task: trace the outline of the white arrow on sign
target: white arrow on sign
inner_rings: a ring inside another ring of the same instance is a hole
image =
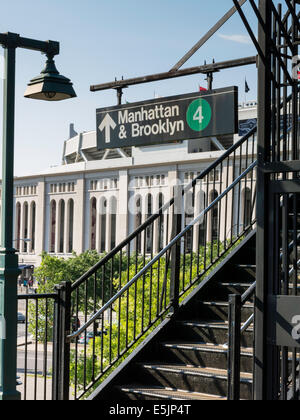
[[[101,132],[105,129],[105,141],[106,143],[110,143],[111,139],[111,129],[113,130],[115,129],[117,125],[110,115],[108,114],[107,113],[103,120],[99,127],[99,128]]]

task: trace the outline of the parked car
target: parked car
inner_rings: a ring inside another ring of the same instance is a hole
[[[79,344],[88,344],[90,340],[90,339],[87,334],[86,338],[85,335],[83,335],[79,338],[78,343]]]
[[[92,332],[87,332],[86,337],[84,333],[79,339],[78,342],[80,344],[87,344],[92,340],[94,339],[94,333]],[[96,337],[100,337],[102,336],[102,332],[101,331],[96,333]],[[107,335],[107,331],[104,330],[103,333],[103,335]]]
[[[18,313],[18,323],[21,324],[25,324],[26,320],[25,316],[21,313]]]

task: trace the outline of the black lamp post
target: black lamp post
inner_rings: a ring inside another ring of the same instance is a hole
[[[0,43],[3,47],[5,52],[4,104],[3,109],[3,134],[2,179],[2,222],[0,257],[0,400],[20,400],[20,393],[16,391],[17,349],[17,278],[19,274],[18,263],[18,257],[13,246],[13,208],[14,158],[14,126],[15,104],[15,71],[16,49],[20,48],[39,51],[47,55],[48,59],[42,74],[30,82],[25,93],[25,97],[49,101],[56,101],[76,97],[70,80],[60,75],[54,65],[53,57],[59,54],[59,43],[52,41],[45,42],[21,37],[17,34],[11,33],[0,34]]]

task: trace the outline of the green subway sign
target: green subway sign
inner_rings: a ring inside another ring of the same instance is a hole
[[[139,146],[158,145],[185,140],[219,136],[233,134],[238,132],[238,87],[228,88],[164,98],[100,109],[96,110],[97,130],[97,141],[99,150],[133,146]]]

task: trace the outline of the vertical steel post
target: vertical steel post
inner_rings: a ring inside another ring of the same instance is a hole
[[[16,389],[17,353],[17,278],[19,274],[18,265],[18,257],[13,247],[13,198],[14,154],[14,127],[15,105],[15,70],[16,48],[13,43],[5,48],[5,68],[4,91],[3,124],[2,189],[2,224],[0,258],[0,320],[1,324],[0,351],[0,400],[20,400],[20,394]]]
[[[61,318],[60,311],[61,306],[60,303],[60,297],[59,293],[58,288],[56,288],[57,296],[54,303],[54,308],[53,331],[53,347],[52,364],[53,368],[52,379],[52,400],[56,401],[59,400],[59,377],[60,345],[60,322]]]
[[[180,277],[181,251],[181,240],[178,240],[171,250],[171,269],[170,292],[170,297],[172,305],[172,313],[176,312],[179,306],[179,299]],[[174,189],[174,204],[173,219],[172,234],[172,238],[175,238],[181,232],[182,222],[182,187],[177,185]]]
[[[240,376],[241,368],[240,370],[241,347],[241,295],[229,295],[229,325],[228,358],[228,400],[232,400],[235,401],[240,400]]]
[[[271,136],[271,69],[271,51],[270,46],[272,22],[271,15],[271,4],[272,0],[259,0],[259,10],[265,26],[259,24],[258,33],[258,40],[260,48],[264,56],[263,58],[259,56],[258,63],[258,134],[257,138],[258,156],[257,181],[257,244],[256,248],[257,256],[257,288],[255,310],[256,321],[255,338],[255,350],[254,389],[254,400],[262,400],[266,399],[267,362],[267,341],[266,337],[268,281],[268,268],[269,254],[270,250],[268,246],[268,221],[270,217],[269,213],[268,192],[268,183],[269,175],[264,173],[264,164],[269,161]]]
[[[57,399],[61,401],[69,400],[69,392],[70,384],[69,386],[70,374],[70,344],[66,339],[71,332],[71,282],[64,282],[57,287],[58,295],[58,302],[57,321],[60,323],[55,328],[58,340],[58,350],[56,354],[57,358],[57,369],[55,381],[57,385]]]

